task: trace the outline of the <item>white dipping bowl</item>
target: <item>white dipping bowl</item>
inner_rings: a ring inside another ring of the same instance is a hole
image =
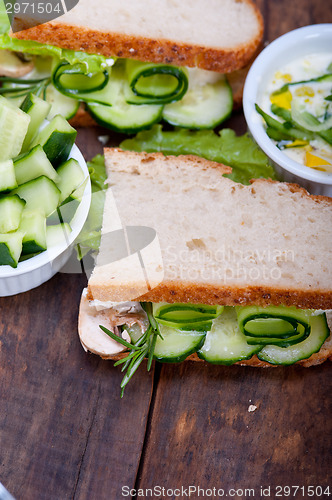
[[[251,67],[245,82],[243,98],[243,105],[244,113],[248,127],[250,133],[259,146],[270,159],[281,179],[288,182],[295,182],[306,188],[310,193],[323,195],[332,196],[332,173],[318,171],[303,165],[291,159],[279,149],[267,135],[265,129],[265,125],[262,118],[255,109],[255,103],[259,104],[269,81],[273,80],[273,75],[284,66],[296,59],[320,52],[331,52],[331,62],[332,60],[332,24],[319,24],[300,28],[285,34],[268,45],[258,56]]]
[[[87,218],[91,201],[91,184],[87,165],[82,154],[76,145],[74,145],[68,158],[73,158],[78,161],[85,175],[88,179],[85,188],[82,200],[70,224],[72,230],[65,241],[51,248],[28,260],[19,263],[16,269],[9,266],[0,266],[0,296],[10,296],[30,290],[38,286],[52,278],[66,263],[71,255],[75,240],[81,231]]]

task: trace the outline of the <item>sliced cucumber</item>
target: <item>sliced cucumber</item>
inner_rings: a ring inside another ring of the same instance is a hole
[[[62,224],[52,225],[46,227],[46,235],[47,247],[48,249],[55,246],[66,244],[68,244],[68,239],[71,232],[71,226],[67,223],[60,223]]]
[[[322,345],[329,335],[330,334],[326,319],[326,315],[324,314],[312,316],[310,319],[310,324],[311,328],[310,335],[303,341],[289,347],[284,348],[277,346],[265,346],[258,354],[258,358],[271,364],[282,365],[290,365],[298,361],[309,358],[313,354],[319,351]]]
[[[81,185],[62,202],[52,214],[48,217],[47,222],[49,225],[63,223],[65,222],[70,223],[75,215],[76,212],[82,200],[85,188],[88,181],[88,177]]]
[[[14,194],[15,195],[5,196],[0,199],[0,233],[6,233],[12,231],[16,231],[20,225],[22,213],[26,203],[18,195]]]
[[[214,128],[225,120],[230,116],[233,105],[233,100],[231,88],[224,77],[215,83],[209,83],[189,89],[183,98],[179,101],[165,105],[162,115],[163,119],[172,125],[195,129]]]
[[[37,145],[27,153],[18,157],[14,162],[16,179],[19,185],[23,184],[31,180],[44,175],[55,182],[59,180],[59,176],[53,167],[41,145]]]
[[[1,95],[0,98],[0,161],[7,160],[16,156],[20,153],[30,122],[30,116],[25,113]]]
[[[67,120],[73,118],[76,114],[80,105],[80,101],[76,99],[66,96],[62,94],[51,84],[47,87],[46,94],[46,101],[51,105],[51,109],[48,115],[48,119],[52,120],[58,113],[62,116]]]
[[[24,233],[20,231],[10,233],[6,234],[0,234],[0,265],[8,265],[16,269],[21,254],[22,248],[22,241]]]
[[[238,361],[249,359],[261,350],[263,346],[252,346],[248,344],[245,335],[240,331],[235,310],[231,307],[225,307],[224,312],[217,318],[213,321],[211,330],[207,332],[206,338],[204,344],[197,353],[200,358],[214,364],[230,365]]]
[[[24,233],[22,251],[22,255],[37,253],[46,250],[46,217],[36,210],[23,210],[20,226],[20,230]]]
[[[19,186],[13,193],[19,195],[22,199],[26,201],[26,208],[30,210],[38,210],[46,217],[52,213],[58,207],[60,196],[60,191],[52,180],[45,176],[41,176]]]
[[[148,128],[161,119],[162,111],[163,107],[158,105],[130,105],[124,101],[112,106],[108,106],[96,104],[87,104],[87,109],[98,124],[118,132],[129,133],[135,133],[141,130]]]
[[[42,146],[49,160],[55,168],[62,163],[66,161],[74,144],[77,134],[76,130],[60,115],[56,115],[46,127],[41,131],[39,133],[34,141],[33,140],[32,146],[39,144]]]
[[[86,105],[89,112],[98,123],[115,131],[129,133],[135,133],[140,130],[150,127],[154,123],[160,120],[163,107],[162,105],[134,105],[128,104],[124,93],[125,79],[124,67],[121,64],[114,67],[112,71],[112,75],[106,87],[99,92],[96,92],[96,97],[100,94],[109,105],[105,105],[96,103],[87,103]]]
[[[4,161],[0,162],[0,192],[9,191],[17,187],[17,183],[16,179],[14,166],[13,161],[11,159]]]
[[[179,329],[173,328],[159,324],[160,332],[163,338],[157,337],[154,352],[154,359],[163,362],[182,362],[191,354],[197,351],[203,343],[205,339],[206,332],[196,331],[195,330],[185,331]]]
[[[154,359],[163,362],[182,362],[191,354],[195,352],[200,348],[204,341],[206,332],[197,331],[193,330],[189,331],[184,331],[159,324],[160,332],[163,338],[157,337],[157,339],[154,350]],[[143,334],[138,324],[135,324],[130,327],[125,327],[131,338],[132,342],[136,342]]]
[[[41,125],[44,121],[48,115],[51,108],[50,104],[44,100],[31,93],[28,93],[21,106],[21,110],[28,114],[30,117],[30,121],[27,133],[24,140],[22,147],[22,151],[26,151],[37,134]]]
[[[57,182],[57,186],[61,192],[60,199],[60,203],[64,201],[74,191],[83,183],[85,177],[81,167],[78,161],[72,158],[62,164],[58,167],[57,172],[59,179]]]

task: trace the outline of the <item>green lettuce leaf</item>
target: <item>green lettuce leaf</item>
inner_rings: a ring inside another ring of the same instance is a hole
[[[121,148],[127,150],[153,152],[162,152],[169,155],[192,154],[214,161],[231,166],[233,170],[231,174],[225,175],[236,182],[244,184],[249,184],[250,180],[256,178],[267,178],[276,179],[276,173],[268,161],[267,157],[247,134],[238,137],[232,129],[223,129],[217,134],[212,130],[191,131],[186,129],[176,129],[173,131],[162,131],[162,125],[156,124],[149,130],[139,132],[134,138],[124,140],[120,145]]]
[[[78,51],[73,51],[59,48],[51,45],[43,44],[33,41],[11,38],[7,33],[3,33],[0,37],[0,49],[5,49],[17,52],[26,53],[33,55],[37,55],[46,57],[51,56],[61,61],[65,61],[72,65],[78,63],[83,64],[85,72],[85,74],[92,73],[96,73],[104,70],[108,65],[107,60],[104,56],[86,53]]]
[[[109,66],[107,58],[103,56],[94,54],[88,54],[84,52],[62,49],[53,45],[43,44],[34,41],[14,39],[9,36],[10,24],[3,0],[0,0],[0,49],[5,49],[17,52],[26,53],[33,55],[42,56],[46,57],[51,56],[61,61],[65,61],[72,65],[79,63],[83,64],[85,74],[92,73],[96,73],[102,71]]]
[[[3,1],[1,0],[0,1],[0,34],[8,32],[10,28],[10,24],[6,9],[5,10],[5,5]]]
[[[90,175],[92,192],[91,204],[87,220],[81,232],[76,241],[76,246],[78,258],[82,259],[87,253],[97,251],[99,248],[101,236],[101,230],[104,206],[105,199],[105,195],[107,187],[105,181],[107,177],[106,173],[104,157],[103,155],[98,155],[87,163]]]

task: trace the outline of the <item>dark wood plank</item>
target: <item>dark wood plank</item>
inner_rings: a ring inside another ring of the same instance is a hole
[[[233,488],[254,488],[257,499],[260,486],[295,485],[328,485],[331,471],[331,443],[332,421],[329,417],[332,407],[330,395],[332,388],[330,363],[310,369],[297,367],[266,369],[208,366],[202,363],[191,362],[176,366],[164,365],[162,369],[144,456],[137,488],[148,488],[159,485],[169,488],[179,488],[193,484],[205,488],[218,487],[226,489]],[[255,411],[249,411],[250,404],[258,407]]]
[[[306,25],[321,23],[332,23],[332,5],[331,1],[301,0],[294,2],[287,0],[265,0],[265,4],[262,10],[265,14],[265,21],[266,25],[265,32],[265,39],[270,42],[276,38],[287,32]]]
[[[77,318],[80,295],[86,280],[84,276],[59,274],[49,282],[30,292],[0,301],[0,480],[15,497],[21,499],[118,498],[120,479],[130,485],[134,485],[143,443],[152,388],[152,375],[142,370],[128,387],[126,399],[120,401],[120,384],[122,376],[119,370],[113,368],[113,364],[83,351],[77,335]]]

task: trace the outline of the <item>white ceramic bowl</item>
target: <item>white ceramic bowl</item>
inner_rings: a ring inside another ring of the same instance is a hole
[[[259,103],[268,83],[272,79],[275,72],[293,60],[312,54],[322,52],[331,52],[331,62],[332,60],[332,24],[319,24],[300,28],[285,34],[268,45],[258,56],[251,67],[245,82],[243,101],[244,112],[249,131],[252,136],[260,147],[271,160],[281,179],[290,182],[295,182],[303,186],[311,193],[332,196],[332,173],[318,171],[300,164],[290,158],[279,149],[275,145],[266,134],[264,123],[260,115],[255,111],[255,103]]]
[[[16,270],[10,266],[0,266],[0,296],[9,296],[24,292],[34,288],[49,280],[54,275],[63,267],[70,257],[75,240],[82,229],[87,217],[89,211],[91,200],[91,184],[89,180],[86,185],[82,200],[71,222],[71,232],[66,240],[34,257],[18,264]],[[73,158],[78,161],[85,175],[89,179],[89,174],[87,166],[83,156],[77,146],[74,145],[68,158]]]

